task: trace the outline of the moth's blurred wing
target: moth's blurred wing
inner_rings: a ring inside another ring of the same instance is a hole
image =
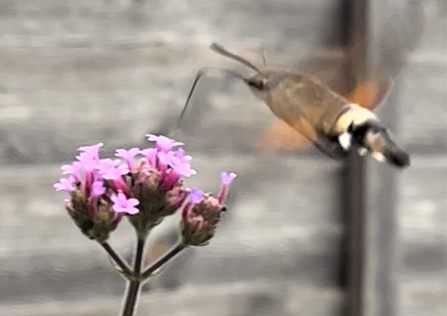
[[[281,120],[278,119],[270,125],[268,130],[263,134],[258,143],[258,149],[265,151],[277,151],[281,153],[288,153],[299,150],[305,150],[309,148],[312,144],[310,141],[287,124]]]
[[[355,88],[346,96],[350,101],[372,110],[384,103],[392,87],[402,68],[406,63],[409,53],[416,47],[419,42],[423,32],[424,16],[423,9],[424,1],[389,1],[384,3],[380,10],[381,14],[375,20],[375,24],[370,27],[374,30],[369,41],[374,45],[368,57],[370,63],[365,72],[359,75],[359,82],[355,83]]]
[[[346,99],[353,103],[357,104],[361,106],[370,110],[374,110],[385,102],[390,93],[393,86],[393,81],[390,77],[388,80],[380,81],[368,80],[370,81],[361,82],[349,93],[346,95]]]

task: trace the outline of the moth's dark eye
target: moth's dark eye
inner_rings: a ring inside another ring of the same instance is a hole
[[[265,86],[263,80],[249,79],[245,81],[249,86],[253,87],[258,90],[263,90]]]

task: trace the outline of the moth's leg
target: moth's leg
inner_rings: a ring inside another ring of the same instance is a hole
[[[319,149],[324,153],[330,157],[334,159],[340,159],[344,158],[348,156],[351,150],[351,147],[345,148],[341,143],[340,145],[340,140],[339,136],[329,137],[321,135],[317,138],[316,144]]]

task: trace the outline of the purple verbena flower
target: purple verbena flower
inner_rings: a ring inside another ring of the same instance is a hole
[[[103,159],[99,160],[95,166],[98,170],[100,174],[106,172],[110,169],[116,168],[120,163],[121,162],[119,159],[115,159],[105,158],[107,159]]]
[[[236,177],[237,175],[234,173],[230,173],[222,172],[221,175],[222,184],[217,200],[218,198],[219,203],[223,203],[223,202],[226,197],[228,190],[229,187],[232,182]]]
[[[86,153],[92,156],[94,159],[99,160],[99,151],[100,149],[103,145],[103,143],[97,143],[99,144],[88,146],[83,146],[78,148],[78,150],[82,153]]]
[[[80,177],[80,173],[81,163],[78,161],[76,161],[71,164],[67,164],[62,166],[61,169],[63,174],[67,174],[72,175],[77,179],[81,178]]]
[[[157,155],[158,160],[157,169],[159,169],[161,171],[165,171],[167,167],[167,166],[172,164],[172,159],[174,156],[173,152],[167,152],[159,151]]]
[[[185,153],[183,149],[181,148],[179,148],[176,152],[176,157],[179,159],[183,162],[189,163],[192,159],[193,158],[189,155],[185,155],[184,153]]]
[[[111,199],[114,204],[113,203],[113,208],[115,212],[120,213],[126,213],[132,215],[137,214],[138,210],[135,206],[139,204],[138,200],[134,198],[131,198],[127,199],[127,197],[122,192],[118,192],[117,196],[116,194],[115,194],[111,196]]]
[[[231,183],[237,176],[236,174],[232,172],[230,173],[222,172],[221,175],[221,179],[223,184],[226,185],[230,185]]]
[[[70,198],[65,207],[75,223],[86,236],[101,242],[107,240],[111,232],[116,228],[122,217],[126,216],[134,227],[139,236],[146,236],[152,227],[159,224],[164,217],[174,214],[177,210],[181,209],[186,235],[190,245],[196,245],[203,244],[214,235],[214,228],[218,221],[224,199],[229,185],[236,175],[232,174],[222,175],[222,188],[218,200],[196,189],[190,190],[184,187],[182,177],[189,177],[197,173],[190,165],[192,157],[186,154],[182,148],[172,149],[183,144],[167,137],[147,134],[148,140],[157,142],[155,148],[142,149],[132,148],[128,150],[117,148],[115,156],[123,159],[99,159],[99,149],[104,145],[100,143],[92,146],[84,146],[79,148],[80,153],[73,164],[61,167],[63,174],[69,175],[69,179],[62,179],[53,186],[59,191],[66,191],[70,194]],[[139,153],[145,156],[134,159]]]
[[[157,166],[157,150],[154,148],[149,148],[147,149],[141,150],[140,153],[144,155],[146,158],[147,162],[152,168],[156,168]]]
[[[167,153],[163,152],[158,152],[158,169],[161,173],[160,188],[167,191],[172,189],[173,185],[178,182],[181,176],[188,177],[197,173],[195,170],[191,168],[189,162],[192,158],[189,156],[184,156],[182,151],[180,151],[180,158],[174,153],[171,151]]]
[[[110,159],[106,158],[108,159],[103,159],[99,161],[99,162],[96,166],[100,175],[105,179],[110,180],[117,180],[121,178],[121,176],[129,173],[129,169],[128,166],[120,164],[120,160],[116,159],[114,160]]]
[[[105,193],[105,188],[102,181],[94,181],[92,185],[92,194],[95,196],[99,196]]]
[[[172,155],[170,163],[170,165],[176,174],[181,175],[179,176],[189,177],[196,174],[196,170],[192,169],[189,163],[191,157],[189,156],[183,156],[183,151],[181,151],[181,156]]]
[[[179,142],[177,142],[174,140],[161,135],[158,136],[150,134],[146,134],[147,138],[148,136],[148,141],[154,141],[156,142],[157,150],[160,151],[168,153],[173,147],[183,145],[183,143]]]
[[[99,159],[91,154],[92,153],[84,152],[77,156],[76,157],[78,161],[78,166],[83,169],[87,172],[92,172],[95,168],[98,163]]]
[[[189,201],[195,204],[197,204],[201,202],[203,198],[203,191],[196,189],[191,189],[190,192],[189,197]]]
[[[69,193],[75,190],[75,189],[72,176],[69,178],[61,178],[59,183],[54,184],[54,189],[55,187],[56,191],[65,191]]]
[[[140,153],[140,149],[138,148],[132,148],[128,150],[122,149],[117,149],[116,152],[115,156],[123,158],[126,162],[129,169],[129,170],[133,170],[134,168],[133,164],[134,158],[136,155]]]

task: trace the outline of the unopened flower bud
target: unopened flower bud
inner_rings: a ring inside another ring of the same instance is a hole
[[[221,213],[223,208],[217,199],[208,194],[204,194],[198,190],[191,190],[189,201],[185,206],[182,213],[182,217],[181,226],[183,241],[186,245],[195,246],[201,246],[206,245],[209,240],[214,236],[217,223],[219,222]],[[198,196],[201,196],[199,200]]]
[[[71,199],[66,201],[66,209],[76,225],[80,228],[81,232],[89,238],[101,242],[106,241],[109,237],[111,232],[116,229],[117,225],[123,216],[113,211],[111,203],[101,198],[91,197],[89,201],[81,190],[76,190],[71,193]]]
[[[159,186],[160,176],[159,172],[155,170],[151,171],[145,176],[140,175],[133,186],[132,194],[141,202],[138,206],[139,212],[133,216],[129,216],[129,221],[143,237],[152,228],[160,223],[164,217],[172,215],[180,208],[185,200],[187,193],[183,187],[181,180],[177,179],[171,190],[167,191],[161,190]]]
[[[201,246],[206,245],[211,238],[214,237],[216,226],[220,220],[221,214],[225,209],[223,203],[227,195],[231,183],[236,177],[236,173],[221,173],[222,186],[219,192],[217,200],[209,194],[205,194],[201,191],[196,189],[190,190],[188,201],[183,208],[181,226],[183,241],[185,245],[196,246]]]

